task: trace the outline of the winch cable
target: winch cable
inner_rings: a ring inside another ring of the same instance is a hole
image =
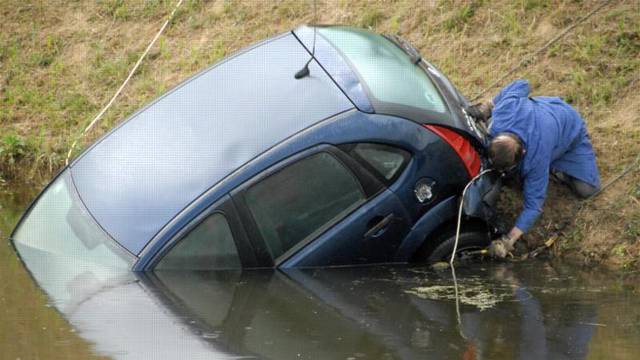
[[[459,239],[461,225],[463,208],[464,202],[464,198],[468,189],[477,179],[486,174],[494,170],[492,169],[485,169],[477,175],[470,180],[464,188],[463,190],[459,207],[457,222],[455,238],[454,247],[452,251],[449,264],[452,266],[454,261],[457,250]]]
[[[463,190],[460,202],[457,222],[454,246],[449,263],[454,284],[455,306],[456,311],[457,327],[459,334],[466,341],[470,341],[464,332],[464,326],[463,326],[460,308],[460,297],[454,262],[459,240],[464,200],[467,191],[472,184],[479,178],[488,173],[494,170],[489,168],[482,171],[469,181]]]
[[[72,154],[79,141],[95,126],[105,113],[111,106],[131,79],[148,53],[165,29],[174,17],[178,9],[184,1],[182,0],[178,0],[173,10],[154,37],[133,67],[127,77],[106,105],[74,140],[67,154],[65,161],[65,165],[68,166]]]
[[[470,100],[473,102],[477,101],[483,95],[509,77],[519,69],[532,63],[534,59],[556,42],[565,36],[578,26],[609,4],[612,0],[605,0],[599,5],[587,14],[577,20],[572,24],[566,28],[536,51],[528,56],[522,59],[519,63],[497,80],[492,83],[481,91],[473,98]]]
[[[460,308],[460,299],[457,279],[455,271],[455,266],[451,263],[451,272],[454,285],[455,304],[457,324],[458,331],[460,335],[464,340],[468,340],[468,338],[464,332],[464,327],[462,321],[461,313]]]

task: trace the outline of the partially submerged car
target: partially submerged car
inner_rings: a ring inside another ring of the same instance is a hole
[[[337,266],[439,260],[451,252],[457,207],[462,188],[487,165],[483,154],[486,135],[465,110],[469,103],[440,72],[403,39],[343,26],[302,27],[255,45],[212,66],[141,109],[85,151],[57,175],[33,203],[12,234],[14,246],[33,273],[63,268],[97,263],[108,269],[143,271],[158,269],[208,270],[238,268]],[[460,241],[460,250],[483,246],[489,242],[491,203],[495,178],[487,178],[485,185],[473,190]],[[310,59],[308,76],[298,78],[294,76]]]

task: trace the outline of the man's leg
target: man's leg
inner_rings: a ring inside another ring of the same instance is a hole
[[[583,199],[588,198],[592,196],[600,190],[600,188],[587,183],[575,178],[571,177],[567,175],[570,179],[569,184],[568,184],[572,191],[579,197]]]
[[[560,158],[551,164],[551,172],[554,177],[566,185],[579,197],[584,199],[592,196],[599,191],[600,187],[599,172],[597,167],[595,155],[586,128],[583,127],[571,149]]]
[[[592,185],[580,180],[560,171],[553,169],[550,174],[561,183],[567,185],[572,191],[575,195],[583,199],[589,198],[600,190],[600,188]]]

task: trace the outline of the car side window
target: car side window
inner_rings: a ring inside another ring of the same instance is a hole
[[[244,195],[246,203],[273,258],[277,258],[299,243],[306,239],[314,238],[365,202],[366,198],[363,188],[350,170],[331,154],[324,152],[320,152],[292,164],[250,187]]]
[[[160,260],[155,269],[160,270],[207,270],[230,269],[241,268],[241,263],[232,233],[226,218],[222,213],[213,213],[203,220],[184,237]]]
[[[410,159],[410,153],[403,149],[385,144],[369,143],[358,143],[356,144],[349,144],[341,145],[340,148],[349,154],[369,170],[377,176],[381,177],[384,183],[389,184],[398,177]]]

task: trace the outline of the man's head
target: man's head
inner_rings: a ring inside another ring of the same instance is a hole
[[[498,133],[491,141],[489,148],[489,156],[494,168],[501,172],[507,172],[515,167],[521,160],[525,152],[521,141],[514,133]]]

